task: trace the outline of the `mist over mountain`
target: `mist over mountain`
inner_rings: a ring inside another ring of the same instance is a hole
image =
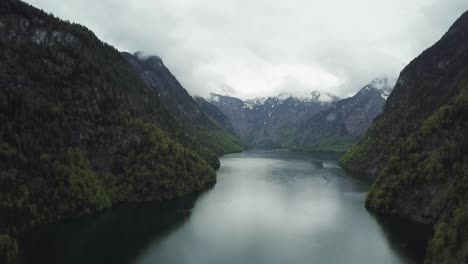
[[[119,51],[82,25],[62,19],[19,0],[1,0],[0,13],[0,263],[186,263],[305,263],[412,263],[437,264],[468,263],[468,10],[461,16],[437,42],[410,61],[422,48],[427,46],[468,4],[465,0],[370,1],[299,1],[294,4],[275,1],[177,1],[69,0],[29,0],[41,6],[53,6],[54,13],[85,17],[102,38],[137,52]],[[391,77],[410,60],[397,78]]]
[[[304,149],[322,147],[345,148],[360,138],[371,124],[375,117],[381,113],[384,104],[395,82],[393,78],[381,77],[374,80],[358,92],[355,96],[341,100],[336,96],[329,94],[323,94],[317,91],[313,91],[308,96],[300,97],[283,94],[273,97],[267,97],[243,100],[234,97],[212,94],[208,101],[219,108],[230,120],[237,134],[248,144],[253,147],[262,147],[285,148],[291,147]]]

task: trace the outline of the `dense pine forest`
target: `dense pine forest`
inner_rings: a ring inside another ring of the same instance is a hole
[[[202,189],[216,181],[214,169],[219,167],[218,155],[243,149],[240,144],[227,150],[227,146],[235,141],[218,123],[215,130],[205,130],[200,137],[186,128],[191,125],[179,123],[163,105],[154,90],[148,87],[116,49],[98,39],[93,33],[83,26],[66,22],[19,1],[9,0],[0,2],[0,110],[0,216],[0,244],[2,263],[11,261],[17,249],[16,242],[10,237],[36,226],[55,222],[67,218],[99,211],[125,201],[164,200],[182,196]],[[211,150],[199,139],[211,136],[215,144]],[[229,144],[223,145],[225,138],[232,138]]]
[[[217,182],[216,172],[221,166],[220,157],[229,153],[241,152],[247,148],[262,148],[244,155],[231,157],[229,166],[220,170],[226,177],[223,188],[214,197],[225,202],[222,208],[230,210],[233,202],[239,202],[237,209],[247,207],[256,212],[242,211],[249,217],[229,220],[251,220],[258,216],[281,212],[297,214],[295,206],[307,200],[311,207],[300,208],[302,215],[291,215],[299,223],[309,210],[336,220],[341,204],[354,205],[350,201],[359,200],[376,219],[403,221],[430,231],[421,262],[432,264],[468,263],[468,12],[464,13],[438,42],[414,59],[401,71],[398,80],[386,76],[372,80],[352,96],[342,99],[332,94],[313,91],[303,98],[286,94],[242,100],[232,95],[211,94],[210,98],[192,97],[158,56],[120,51],[101,40],[85,26],[63,20],[19,0],[1,0],[0,8],[0,263],[16,263],[22,249],[18,241],[21,235],[66,220],[101,212],[121,204],[175,200],[205,190]],[[355,219],[368,219],[368,212],[360,207],[365,214],[344,212]],[[271,227],[290,215],[272,215]],[[206,207],[206,212],[219,209],[214,202]],[[362,230],[374,230],[373,219]],[[339,235],[328,233],[324,236],[341,239]],[[263,230],[254,228],[246,237]],[[288,224],[283,233],[292,234]],[[317,192],[311,195],[304,185]],[[273,207],[282,202],[285,208]],[[274,206],[268,210],[270,198]]]

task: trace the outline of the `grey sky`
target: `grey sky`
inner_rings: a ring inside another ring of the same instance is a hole
[[[332,93],[342,97],[352,94],[375,77],[384,74],[397,76],[400,70],[412,59],[439,39],[449,27],[468,7],[468,0],[255,0],[26,0],[31,4],[64,19],[83,24],[95,32],[97,36],[121,50],[132,51],[142,51],[146,54],[159,55],[168,67],[191,94],[207,96],[210,92],[229,91],[238,97],[245,98],[274,95],[284,92],[303,94],[313,90]]]

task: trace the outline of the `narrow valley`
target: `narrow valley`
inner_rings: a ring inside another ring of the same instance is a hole
[[[198,2],[130,1],[46,0],[1,0],[0,9],[0,264],[69,263],[181,263],[279,263],[328,263],[449,264],[468,263],[468,10],[468,2],[456,0],[435,0],[430,3],[414,2],[403,7],[399,0],[380,2],[365,0],[344,4],[346,12],[337,10],[335,1],[299,0],[294,4],[261,1],[207,0]],[[362,17],[375,19],[372,23],[362,23]]]

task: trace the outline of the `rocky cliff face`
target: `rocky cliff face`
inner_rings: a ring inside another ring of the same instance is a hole
[[[334,147],[342,149],[359,139],[371,124],[375,117],[381,113],[386,99],[394,84],[391,79],[383,77],[373,81],[352,97],[341,100],[334,96],[313,91],[308,98],[301,98],[285,95],[274,97],[252,99],[243,101],[233,97],[217,95],[212,95],[209,101],[220,109],[231,121],[235,132],[248,144],[255,147],[286,147],[301,148]]]
[[[286,95],[276,96],[278,97],[259,98],[245,101],[232,97],[213,94],[209,102],[218,107],[231,121],[235,131],[241,138],[251,146],[260,147],[281,147],[285,145],[291,140],[290,136],[285,137],[284,135],[292,132],[291,128],[296,126],[311,116],[330,107],[338,98],[327,95],[323,96],[316,92],[311,94],[311,98],[299,98]]]
[[[145,56],[140,53],[131,54],[126,52],[121,52],[122,56],[126,59],[147,85],[152,88],[159,98],[162,103],[180,123],[195,126],[215,127],[215,126],[200,110],[197,104],[189,94],[167,68],[159,56]]]
[[[353,143],[363,135],[371,125],[373,121],[382,111],[386,100],[395,83],[396,82],[387,77],[381,77],[373,81],[360,90],[357,94],[352,97],[337,101],[329,108],[316,114],[298,126],[296,144],[299,146],[312,146],[317,145],[321,146],[334,145],[348,145]]]
[[[202,112],[204,112],[207,116],[212,118],[219,124],[228,132],[234,135],[235,135],[235,131],[230,119],[217,107],[214,105],[210,103],[201,97],[194,97],[195,100],[199,106]]]
[[[386,217],[392,216],[407,219],[423,224],[434,226],[434,235],[428,246],[425,263],[468,263],[468,161],[468,13],[464,13],[439,41],[411,62],[401,73],[394,90],[389,97],[382,114],[374,123],[359,144],[346,153],[341,162],[342,166],[359,176],[374,181],[366,200],[366,207],[375,212]]]
[[[204,112],[197,103],[182,86],[178,81],[166,67],[158,56],[144,56],[139,53],[132,54],[124,52],[122,54],[142,79],[157,95],[162,103],[183,129],[180,133],[186,134],[190,137],[218,155],[222,155],[228,153],[241,151],[243,147],[239,140],[233,133],[229,132],[219,123]],[[219,164],[214,167],[218,168]]]

